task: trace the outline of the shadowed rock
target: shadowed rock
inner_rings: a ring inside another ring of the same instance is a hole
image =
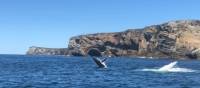
[[[102,57],[101,53],[97,48],[93,48],[88,51],[88,55],[96,57]]]

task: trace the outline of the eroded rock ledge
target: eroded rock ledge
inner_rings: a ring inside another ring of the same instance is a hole
[[[177,21],[173,21],[158,25],[154,25],[150,26],[140,29],[130,29],[122,32],[108,33],[101,33],[85,35],[76,36],[71,38],[69,42],[68,48],[60,49],[43,48],[39,47],[32,47],[28,50],[27,54],[36,55],[62,55],[83,56],[87,56],[87,54],[88,50],[92,48],[96,48],[100,50],[103,55],[108,56],[137,56],[158,57],[169,57],[173,56],[175,58],[187,58],[196,59],[200,57],[200,21],[198,20],[181,20]]]

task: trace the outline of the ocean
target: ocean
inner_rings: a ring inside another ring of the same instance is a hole
[[[175,63],[171,63],[175,60],[165,59],[153,59],[122,57],[115,57],[109,58],[106,62],[108,68],[98,68],[92,59],[88,57],[78,57],[56,56],[38,56],[16,55],[0,55],[0,88],[200,88],[200,60],[180,60]],[[169,67],[173,64],[176,66]]]

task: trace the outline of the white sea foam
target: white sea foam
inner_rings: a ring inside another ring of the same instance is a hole
[[[176,61],[173,62],[167,65],[164,65],[163,67],[156,69],[143,69],[140,71],[147,71],[160,72],[196,72],[196,70],[185,68],[179,68],[177,65],[178,62]]]

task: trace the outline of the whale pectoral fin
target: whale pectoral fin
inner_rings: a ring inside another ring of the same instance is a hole
[[[104,62],[109,58],[106,58],[101,61]]]

